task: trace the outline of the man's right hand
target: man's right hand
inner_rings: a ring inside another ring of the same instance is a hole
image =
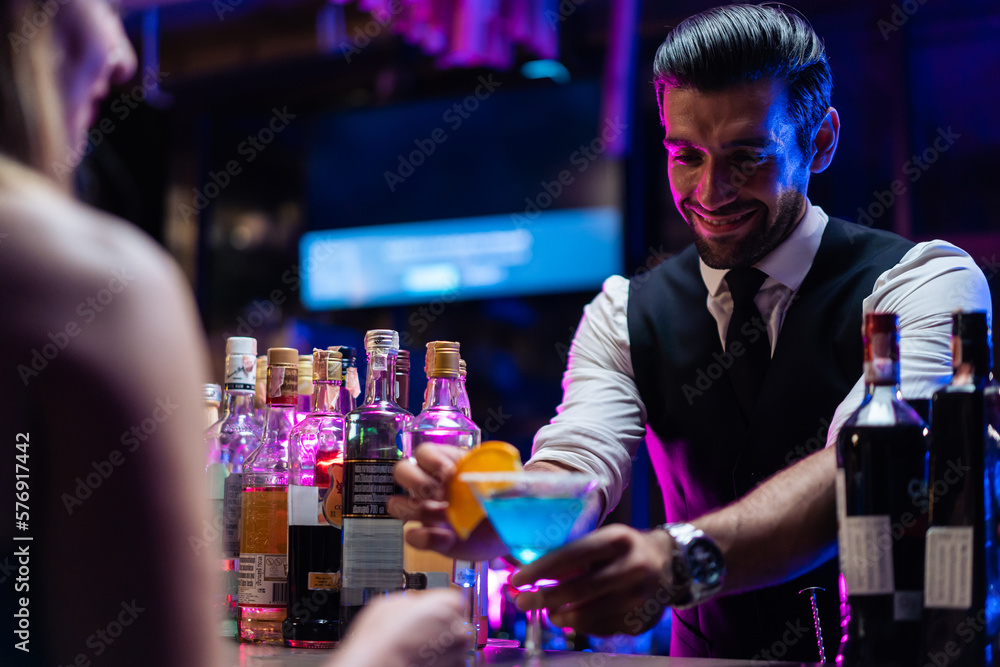
[[[496,534],[488,520],[484,520],[465,541],[460,540],[448,521],[445,511],[447,507],[447,486],[456,473],[456,464],[466,452],[454,446],[422,444],[415,450],[413,458],[402,460],[395,465],[394,474],[396,482],[409,492],[409,496],[395,495],[388,502],[388,509],[391,515],[403,521],[418,521],[420,526],[407,531],[406,540],[412,547],[436,551],[450,557],[478,561],[505,555],[508,551]]]

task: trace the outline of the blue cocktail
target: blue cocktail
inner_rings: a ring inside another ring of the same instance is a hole
[[[588,506],[587,495],[596,488],[598,481],[595,476],[581,473],[521,472],[464,473],[459,476],[473,492],[500,538],[513,556],[522,564],[528,564],[553,551],[593,529],[598,516],[592,505]],[[525,649],[531,654],[541,653],[539,611],[529,611],[525,642]]]

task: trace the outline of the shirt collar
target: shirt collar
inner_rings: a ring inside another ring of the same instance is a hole
[[[807,199],[807,208],[800,222],[784,241],[754,265],[774,280],[795,292],[800,287],[814,260],[829,218],[821,207],[812,205]],[[711,268],[699,258],[701,275],[710,295],[718,296],[723,289],[725,275],[729,270]]]

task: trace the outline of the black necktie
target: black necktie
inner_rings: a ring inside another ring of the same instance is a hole
[[[730,376],[736,396],[745,417],[749,419],[757,400],[770,360],[770,345],[765,322],[753,299],[768,276],[757,268],[735,268],[728,272],[725,278],[731,292],[734,305],[726,335],[726,352],[732,355],[733,360],[730,370]]]

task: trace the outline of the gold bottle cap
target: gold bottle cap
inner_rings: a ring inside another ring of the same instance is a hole
[[[343,377],[342,358],[341,352],[334,350],[330,350],[314,349],[312,357],[313,379],[314,382],[333,382],[342,381]]]
[[[459,378],[460,355],[459,350],[460,346],[459,342],[443,341],[432,341],[427,344],[427,354],[425,358],[425,372],[428,377]]]
[[[256,374],[258,381],[263,381],[266,377],[266,371],[268,363],[268,355],[262,355],[257,357]]]
[[[464,379],[467,375],[467,365],[465,360],[460,358],[459,363],[459,377]]]
[[[268,348],[268,357],[267,361],[268,365],[286,365],[297,366],[299,358],[298,352],[295,348],[280,347]]]

